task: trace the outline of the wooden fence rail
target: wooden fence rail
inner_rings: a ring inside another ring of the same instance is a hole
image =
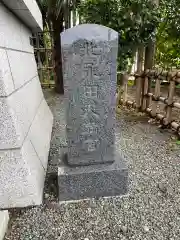
[[[169,72],[161,71],[161,72],[149,70],[138,74],[134,74],[136,85],[136,96],[134,101],[128,100],[125,92],[127,88],[127,82],[121,87],[125,90],[118,91],[118,103],[122,103],[133,107],[140,111],[148,113],[151,117],[160,120],[161,124],[165,127],[170,127],[177,131],[180,136],[180,124],[176,121],[180,120],[180,119],[173,119],[172,114],[173,108],[180,109],[180,103],[175,101],[174,96],[175,98],[176,84],[180,84],[180,72]],[[167,97],[161,96],[161,84],[162,80],[166,80],[169,84],[168,85],[168,92]],[[163,103],[165,106],[164,108],[166,113],[162,114],[157,111],[157,107],[159,103]],[[154,93],[152,92],[151,83],[151,79],[155,81]],[[127,74],[125,74],[123,79],[127,79]],[[123,95],[121,94],[123,91]]]

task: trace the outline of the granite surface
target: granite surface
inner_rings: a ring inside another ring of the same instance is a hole
[[[126,164],[124,160],[118,153],[115,158],[115,162],[111,164],[103,164],[87,166],[75,167],[66,166],[62,166],[58,168],[59,196],[59,200],[61,204],[64,201],[70,201],[83,199],[94,198],[107,197],[121,195],[126,194],[128,189],[128,170]]]
[[[118,42],[118,33],[111,29],[106,27],[94,24],[83,24],[68,30],[62,33],[62,48],[63,58],[64,80],[66,104],[66,115],[68,147],[68,158],[67,160],[70,165],[88,165],[111,162],[115,160],[114,142],[115,140],[115,107],[116,103],[115,99],[116,89],[116,77]]]

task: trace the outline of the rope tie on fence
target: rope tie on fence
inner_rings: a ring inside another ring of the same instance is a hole
[[[174,102],[173,100],[171,104],[165,103],[166,105],[170,107],[174,107],[175,100]],[[167,99],[168,99],[168,98],[167,97]]]
[[[177,134],[180,130],[180,125],[179,125],[176,130],[177,132]]]
[[[167,96],[165,99],[164,97],[164,102],[163,100],[164,104],[165,104],[169,105],[167,104],[168,98]]]
[[[172,72],[169,76],[169,81],[176,81],[174,80],[178,77],[178,73],[175,73],[173,76]]]
[[[151,71],[148,69],[146,70],[142,73],[142,76],[147,77],[148,77],[148,73]]]
[[[168,80],[168,72],[167,72],[165,77],[166,79],[167,82]]]
[[[167,117],[164,116],[160,121],[161,125],[165,125],[165,121],[163,120]],[[166,124],[167,127],[170,123],[167,123],[169,124]],[[157,115],[157,114],[156,113],[156,115]]]
[[[175,76],[173,77],[178,78],[179,72],[176,72]]]
[[[159,102],[157,101],[159,101],[159,97],[155,97],[153,94],[152,97],[153,101]]]
[[[155,79],[161,80],[158,78],[162,75],[163,71],[162,69],[159,73],[159,75],[157,71],[157,74],[155,71]]]

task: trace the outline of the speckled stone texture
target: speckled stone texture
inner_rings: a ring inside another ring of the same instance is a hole
[[[38,205],[42,203],[42,197],[47,164],[48,159],[48,155],[50,144],[52,124],[52,115],[49,109],[45,100],[42,100],[38,108],[33,121],[22,144],[19,148],[5,149],[0,150],[0,208],[26,207],[32,205]]]
[[[128,173],[123,159],[115,149],[115,131],[116,81],[117,58],[118,46],[118,33],[111,29],[106,27],[94,24],[84,24],[75,27],[64,32],[61,36],[62,41],[63,64],[65,91],[65,113],[67,126],[66,128],[68,145],[68,149],[67,153],[64,157],[64,162],[67,166],[60,166],[58,171],[59,187],[59,197],[60,201],[84,199],[85,198],[94,197],[111,196],[125,194],[127,191],[127,177]]]
[[[0,208],[25,207],[31,205],[38,205],[42,203],[42,196],[47,166],[53,120],[52,114],[44,98],[39,80],[36,61],[35,60],[34,51],[29,39],[32,35],[34,28],[40,28],[42,24],[41,18],[41,14],[35,1],[5,1],[9,7],[8,9],[4,4],[0,3],[0,86]],[[27,21],[20,22],[23,16],[25,16],[24,21],[29,19],[30,25],[26,26]],[[26,9],[21,7],[25,6],[25,2],[27,2]],[[18,13],[18,18],[12,12]]]
[[[61,37],[63,58],[64,80],[65,89],[66,107],[67,139],[68,137],[68,163],[71,165],[88,165],[101,163],[114,162],[115,158],[114,143],[115,139],[115,135],[114,131],[115,127],[115,111],[116,77],[118,42],[118,33],[113,30],[106,27],[94,24],[84,24],[77,26],[62,33]]]
[[[91,198],[94,197],[96,198],[101,197],[121,195],[127,193],[128,171],[123,159],[120,155],[116,155],[116,161],[112,164],[104,164],[88,166],[78,167],[72,167],[62,166],[58,169],[59,191],[59,197],[60,201],[67,201]]]

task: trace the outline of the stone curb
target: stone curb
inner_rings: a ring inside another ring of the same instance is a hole
[[[8,211],[0,211],[0,240],[3,240],[8,227],[9,218],[9,214]]]

